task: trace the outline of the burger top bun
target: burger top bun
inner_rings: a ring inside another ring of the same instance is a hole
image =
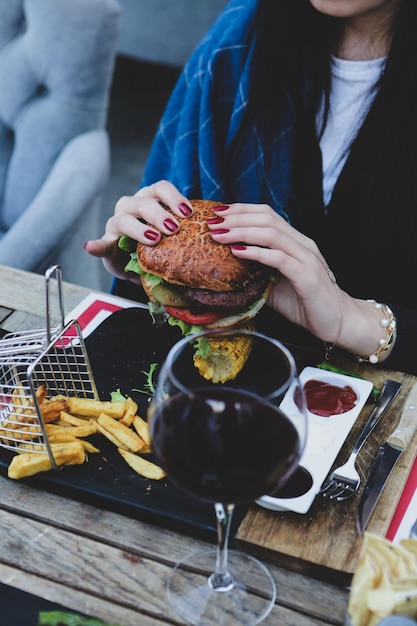
[[[204,200],[191,200],[194,210],[193,216],[186,218],[179,218],[180,228],[178,232],[164,238],[155,246],[137,244],[137,255],[138,261],[143,270],[159,276],[169,283],[187,286],[200,289],[208,289],[214,291],[224,291],[240,289],[250,282],[255,281],[263,271],[261,266],[257,263],[240,259],[233,255],[228,245],[222,245],[214,241],[205,220],[214,216],[213,208],[219,206],[219,202]]]

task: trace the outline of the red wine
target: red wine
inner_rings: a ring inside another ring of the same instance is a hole
[[[248,502],[279,487],[285,477],[300,459],[300,443],[297,431],[292,423],[280,410],[251,394],[226,388],[216,389],[216,394],[207,389],[195,389],[192,395],[178,394],[156,408],[151,423],[153,451],[172,482],[187,492],[203,500],[233,503]]]

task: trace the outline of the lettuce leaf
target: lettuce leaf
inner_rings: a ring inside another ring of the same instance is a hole
[[[204,329],[204,326],[200,325],[194,325],[183,321],[178,319],[171,315],[167,319],[169,326],[178,326],[182,332],[183,336],[188,336],[188,335],[197,333]]]
[[[113,402],[121,402],[126,401],[126,397],[121,393],[120,389],[115,390],[117,391],[110,392],[111,400]]]
[[[122,236],[121,236],[118,242],[118,247],[121,249],[130,253],[132,253],[136,251],[137,242],[133,239],[125,235],[124,235]]]

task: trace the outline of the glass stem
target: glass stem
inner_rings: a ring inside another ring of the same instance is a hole
[[[229,591],[234,586],[234,579],[228,571],[228,543],[232,518],[234,510],[234,504],[215,503],[215,507],[217,522],[217,532],[218,536],[216,562],[216,570],[209,576],[209,584],[211,588],[217,591]]]

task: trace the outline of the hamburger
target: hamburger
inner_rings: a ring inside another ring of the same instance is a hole
[[[231,328],[242,324],[255,317],[265,303],[274,280],[271,269],[256,262],[240,259],[233,254],[228,245],[222,245],[214,241],[205,221],[214,215],[213,210],[220,203],[206,200],[192,200],[194,212],[191,217],[179,218],[180,228],[178,232],[162,238],[157,245],[151,246],[138,243],[125,269],[139,274],[145,292],[148,298],[151,315],[157,323],[167,320],[170,325],[179,325],[184,336],[204,329]],[[122,242],[120,247],[126,247]]]

